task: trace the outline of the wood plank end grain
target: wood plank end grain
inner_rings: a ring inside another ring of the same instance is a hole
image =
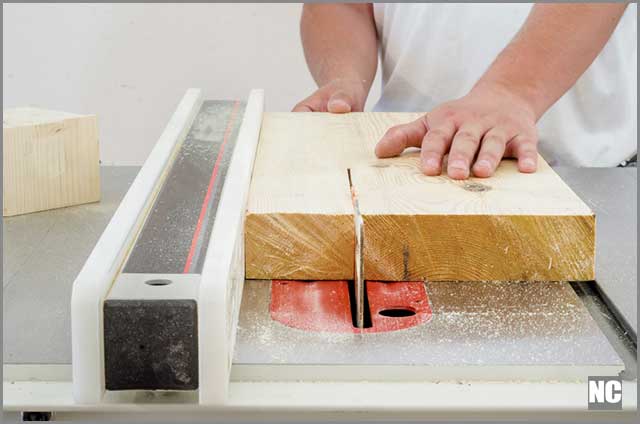
[[[339,280],[353,279],[354,267],[355,234],[352,215],[343,214],[339,215],[285,213],[283,214],[247,214],[245,226],[245,256],[246,278],[251,279]]]
[[[364,217],[365,232],[364,247],[365,279],[370,280],[405,281],[425,280],[430,281],[590,281],[595,279],[595,217],[591,215],[578,216],[466,215],[369,215]]]

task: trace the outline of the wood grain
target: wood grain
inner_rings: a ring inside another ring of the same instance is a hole
[[[265,114],[251,187],[246,228],[246,265],[248,278],[273,279],[354,279],[354,212],[350,190],[355,192],[364,224],[363,258],[365,279],[389,281],[416,280],[446,281],[541,280],[589,280],[594,278],[595,216],[541,157],[538,173],[519,174],[514,160],[503,160],[493,178],[456,181],[445,176],[427,177],[419,170],[419,153],[415,149],[393,159],[377,159],[373,152],[374,145],[389,127],[415,119],[419,114],[387,113],[355,113],[342,115],[277,113]]]
[[[308,280],[312,275],[321,276],[325,279],[353,279],[355,244],[354,243],[353,220],[349,215],[307,214],[277,214],[253,214],[248,216],[246,224],[247,244],[246,256],[247,272],[251,279],[274,279],[276,274],[281,279]]]
[[[365,166],[352,169],[352,182],[357,187],[359,203],[365,226],[364,259],[366,279],[400,280],[461,281],[520,280],[526,281],[591,280],[595,278],[595,216],[541,157],[538,172],[534,174],[518,173],[515,160],[503,160],[495,176],[488,179],[472,178],[466,181],[454,181],[445,176],[427,177],[420,172],[418,155],[414,153],[383,162],[385,167]]]
[[[257,155],[251,185],[245,231],[246,273],[249,279],[306,279],[314,275],[322,275],[324,279],[349,279],[353,277],[354,245],[353,210],[347,168],[349,158],[360,157],[360,147],[349,141],[355,139],[347,120],[325,114],[264,113]]]
[[[3,216],[9,216],[92,202],[100,200],[100,186],[97,120],[95,116],[87,116],[30,108],[5,109],[3,116]]]

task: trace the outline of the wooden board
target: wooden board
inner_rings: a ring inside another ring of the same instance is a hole
[[[31,108],[16,108],[3,111],[3,217],[98,201],[100,197],[98,134],[96,116],[88,116]]]
[[[364,278],[371,280],[487,281],[492,280],[590,280],[594,278],[595,217],[589,209],[541,158],[539,170],[536,174],[520,174],[512,160],[504,160],[493,178],[455,181],[445,176],[428,177],[420,173],[418,151],[408,152],[397,158],[377,159],[373,152],[374,145],[389,127],[415,119],[419,114],[385,113],[355,113],[343,115],[278,113],[265,114],[251,187],[246,225],[246,278],[265,279],[354,279],[354,211],[350,192],[355,191],[364,224],[363,250]]]
[[[594,279],[595,218],[589,209],[564,183],[541,157],[537,174],[519,174],[514,160],[504,160],[493,178],[455,181],[445,177],[426,177],[419,172],[417,153],[389,162],[391,166],[384,168],[360,167],[352,170],[352,178],[356,187],[365,228],[364,251],[365,278],[386,280],[475,281],[496,280],[549,281]]]

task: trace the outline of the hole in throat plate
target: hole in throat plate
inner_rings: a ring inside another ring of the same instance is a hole
[[[386,317],[397,318],[414,316],[416,313],[414,310],[406,308],[392,308],[388,309],[379,310],[378,314]]]

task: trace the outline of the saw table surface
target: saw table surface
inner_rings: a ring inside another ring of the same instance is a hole
[[[397,343],[417,328],[379,335],[377,341],[395,343],[379,357],[380,343],[359,353],[359,362],[380,363],[380,357],[395,367],[390,374],[407,377],[405,383],[385,383],[331,382],[242,382],[247,375],[268,371],[268,366],[252,371],[249,365],[260,363],[338,361],[345,344],[328,356],[326,347],[310,353],[309,346],[299,345],[301,354],[271,348],[263,342],[264,351],[247,337],[252,328],[241,323],[231,386],[230,405],[232,411],[225,415],[217,409],[194,409],[193,399],[176,396],[143,396],[137,400],[129,397],[99,408],[80,408],[71,397],[71,374],[70,300],[73,281],[139,170],[135,167],[108,167],[102,167],[102,202],[4,219],[3,229],[3,305],[5,410],[18,411],[37,406],[60,412],[56,417],[62,419],[98,411],[92,418],[109,417],[105,412],[157,414],[148,417],[181,419],[187,413],[194,417],[227,417],[238,412],[239,417],[282,417],[284,411],[300,419],[342,416],[350,411],[358,417],[395,417],[400,413],[408,417],[445,417],[475,418],[494,410],[515,417],[539,417],[550,414],[586,412],[584,383],[442,383],[424,383],[411,380],[411,367],[396,367],[402,363],[437,361],[465,362],[465,351],[459,351],[456,357],[445,358],[443,346],[422,354],[416,343],[401,351]],[[556,168],[557,172],[597,214],[597,284],[566,284],[557,292],[562,295],[551,301],[559,312],[571,304],[583,319],[573,322],[570,336],[582,346],[590,340],[606,343],[601,350],[571,348],[556,358],[567,366],[579,354],[583,359],[620,366],[620,359],[624,360],[625,409],[635,408],[636,363],[634,346],[626,342],[610,308],[635,340],[636,328],[637,173],[635,169],[582,169]],[[474,349],[490,349],[477,357],[509,362],[525,351],[514,349],[514,340],[484,340],[478,337],[471,341]],[[549,338],[551,352],[538,351],[538,363],[544,363],[567,342],[554,321],[541,315],[547,327],[527,322],[528,334]],[[245,300],[267,289],[265,282],[248,281],[245,287]],[[452,312],[452,307],[469,312],[469,304],[464,302],[444,309],[433,303],[433,315]],[[432,335],[455,340],[455,334],[445,334],[443,326],[456,324],[450,321],[430,330]],[[496,304],[494,310],[515,316],[509,306]],[[428,287],[433,297],[446,296],[446,286],[443,291]],[[609,309],[602,306],[594,288],[600,289]],[[266,296],[252,298],[265,307]],[[511,304],[521,302],[522,295],[510,298]],[[503,327],[496,332],[509,336],[508,328]],[[477,360],[476,356],[467,354],[466,362]],[[314,410],[318,415],[301,415]],[[496,297],[493,290],[485,294]],[[486,334],[488,327],[479,325]]]
[[[69,364],[71,359],[70,344],[70,296],[73,281],[137,172],[138,167],[102,167],[103,193],[101,202],[4,219],[3,234],[3,326],[4,336],[3,351],[5,364]],[[636,191],[637,169],[586,169],[558,168],[557,171],[597,214],[598,235],[597,258],[598,285],[634,339],[637,330],[636,315],[637,247],[636,216],[637,212]],[[27,328],[31,330],[27,337],[23,330]]]
[[[101,167],[102,195],[100,202],[12,217],[3,219],[3,353],[4,363],[50,364],[71,364],[70,306],[73,282],[138,172],[140,167]],[[25,328],[30,330],[29,336],[25,336]]]

